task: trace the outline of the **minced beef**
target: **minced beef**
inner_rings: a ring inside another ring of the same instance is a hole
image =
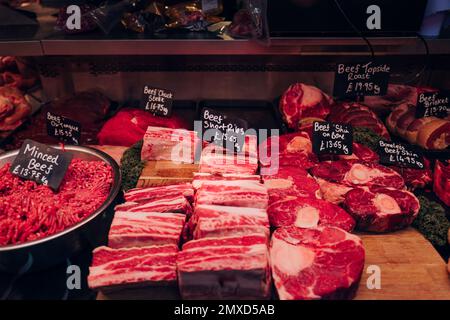
[[[112,168],[106,163],[99,161],[89,161],[73,159],[61,184],[58,192],[52,191],[49,187],[30,181],[25,181],[9,172],[10,164],[3,166],[0,171],[0,246],[23,243],[48,236],[64,230],[88,217],[106,201],[112,185]]]

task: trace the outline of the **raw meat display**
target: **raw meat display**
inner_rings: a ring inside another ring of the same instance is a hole
[[[246,141],[243,152],[235,154],[227,149],[224,148],[213,143],[204,148],[201,154],[199,171],[202,173],[221,174],[254,175],[258,168],[258,158],[257,141],[255,137],[251,136],[246,136]]]
[[[360,127],[367,128],[372,130],[379,135],[388,140],[390,140],[389,134],[386,128],[377,115],[366,106],[358,103],[353,102],[351,103],[348,102],[339,103],[334,105],[327,120],[334,123],[347,124],[351,125],[355,127]]]
[[[88,284],[91,289],[107,291],[133,287],[154,286],[176,286],[177,276],[176,260],[178,251],[177,245],[165,245],[163,246],[153,246],[138,248],[126,248],[116,249],[105,247],[96,248],[93,252],[93,260],[89,269]]]
[[[445,161],[436,161],[435,168],[433,189],[436,195],[448,206],[450,206],[450,169],[449,160]]]
[[[290,166],[299,167],[304,169],[308,169],[314,166],[318,161],[317,157],[312,150],[312,143],[309,135],[305,132],[296,132],[298,133],[287,134],[279,136],[273,136],[269,138],[260,145],[260,162],[263,167],[271,167],[275,172],[271,173],[276,175],[276,170],[281,166]]]
[[[333,103],[333,99],[316,87],[301,83],[297,83],[290,86],[281,97],[279,107],[284,120],[289,128],[292,129],[297,130],[309,124],[315,120],[325,120],[330,111],[330,107]]]
[[[175,116],[168,118],[159,117],[141,109],[129,108],[125,108],[120,110],[117,114],[105,123],[98,135],[98,142],[103,145],[124,146],[131,146],[141,140],[142,140],[149,126],[158,127],[165,127],[175,129],[182,128],[188,128],[187,124],[181,119]]]
[[[194,190],[191,184],[187,183],[185,184],[180,184],[164,186],[160,187],[140,188],[131,189],[124,194],[124,197],[127,202],[147,202],[163,198],[174,196],[183,196],[192,203],[194,196]]]
[[[418,199],[411,193],[405,190],[401,190],[385,187],[374,187],[357,188],[348,192],[345,198],[344,207],[356,220],[358,230],[374,232],[388,232],[401,229],[411,225],[418,213],[420,206]]]
[[[149,126],[144,136],[144,140],[141,154],[141,158],[143,161],[150,160],[164,160],[183,163],[194,163],[196,153],[199,148],[201,148],[201,142],[196,132],[182,129],[174,129],[159,127],[153,127]]]
[[[321,195],[319,186],[314,179],[310,176],[306,170],[295,167],[280,167],[277,174],[261,176],[269,194],[269,204],[273,202],[276,199],[282,198],[289,195],[299,197],[321,198]]]
[[[267,243],[267,235],[263,233],[242,236],[211,238],[190,241],[183,245],[183,250],[178,254],[177,263],[180,292],[183,299],[269,299],[271,290],[271,280],[269,258]]]
[[[29,124],[22,130],[17,133],[11,147],[15,149],[20,147],[24,140],[31,137],[36,141],[43,143],[51,144],[60,143],[57,139],[48,135],[46,122],[47,112],[66,117],[79,123],[82,126],[80,144],[84,145],[95,144],[97,141],[97,135],[101,128],[111,108],[111,103],[109,99],[101,93],[97,91],[86,91],[77,93],[69,97],[63,99],[52,101],[51,103],[44,105],[36,116],[33,116]]]
[[[393,110],[387,118],[386,121],[387,126],[392,133],[398,135],[412,144],[418,145],[424,149],[435,150],[442,150],[447,148],[450,144],[450,117],[443,119],[432,117],[416,118],[416,106],[412,104],[403,104],[393,109]]]
[[[5,86],[0,88],[0,131],[6,131],[13,130],[20,126],[26,119],[31,113],[32,109],[30,105],[26,100],[21,91],[14,87]]]
[[[405,186],[404,180],[399,173],[391,169],[372,162],[364,162],[344,160],[340,160],[336,161],[328,161],[322,162],[311,169],[313,176],[332,182],[349,186],[383,186],[401,189]]]
[[[108,237],[108,246],[112,248],[135,247],[143,247],[157,245],[174,244],[178,246],[186,217],[185,215],[173,213],[159,213],[153,212],[149,213],[135,212],[124,212],[118,211],[115,214]]]
[[[267,209],[268,203],[268,193],[266,187],[262,184],[256,181],[248,180],[240,180],[222,181],[218,180],[216,181],[205,181],[197,191],[195,200],[195,204],[198,205],[204,204],[230,206]]]
[[[403,178],[408,189],[413,190],[420,188],[424,188],[428,185],[433,181],[433,175],[432,171],[430,167],[430,161],[424,158],[425,169],[407,168],[406,167],[390,166],[390,168],[398,172]]]
[[[347,160],[357,160],[367,162],[378,162],[380,159],[378,154],[374,151],[368,147],[358,143],[353,143],[353,154],[351,155],[337,155],[338,159]],[[323,161],[328,160],[332,160],[333,156],[327,155],[323,155],[319,157]]]
[[[93,214],[107,200],[112,184],[112,168],[104,162],[98,161],[86,161],[78,159],[73,159],[61,184],[58,193],[46,186],[39,185],[32,181],[25,181],[9,172],[10,164],[4,165],[0,170],[1,177],[0,182],[0,246],[29,242],[49,236],[71,227]]]
[[[266,233],[269,238],[269,223],[267,213],[264,209],[223,206],[197,205],[191,218],[188,223],[190,238],[196,239],[216,237],[221,237],[245,235],[257,233],[262,234]]]
[[[126,202],[117,206],[116,206],[115,210],[118,211],[141,212],[163,212],[181,213],[185,214],[189,216],[192,212],[192,208],[188,200],[184,196],[180,195],[171,196],[163,197],[158,198],[155,200],[139,202]]]
[[[199,189],[205,181],[220,180],[245,180],[260,181],[260,176],[258,175],[240,174],[230,174],[226,173],[220,174],[215,174],[196,172],[193,179],[192,185],[195,190]]]
[[[307,229],[290,226],[277,229],[273,234],[270,246],[270,254],[273,277],[278,296],[282,300],[327,299],[348,299],[353,298],[362,274],[365,258],[365,252],[362,242],[358,237],[338,228],[332,227],[322,227]]]
[[[315,178],[320,188],[320,192],[323,199],[331,203],[336,204],[340,204],[344,201],[346,193],[354,188],[346,185],[328,181],[320,178]]]
[[[415,87],[405,85],[393,84],[389,84],[387,94],[384,96],[368,96],[364,97],[364,104],[368,106],[373,111],[380,115],[385,115],[389,113],[393,108],[406,103],[412,104],[416,104],[418,96],[418,89]]]
[[[280,200],[272,203],[271,202],[267,211],[269,216],[270,224],[273,227],[281,227],[293,225],[300,228],[314,228],[318,226],[336,226],[349,232],[353,230],[355,223],[354,219],[344,210],[338,206],[321,199],[307,198],[300,198],[293,196],[287,196]]]

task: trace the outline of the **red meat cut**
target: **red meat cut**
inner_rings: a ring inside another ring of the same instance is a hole
[[[191,202],[193,201],[194,194],[194,190],[191,184],[187,183],[185,184],[181,184],[164,186],[160,187],[140,188],[131,189],[124,194],[125,200],[131,202],[148,202],[162,198],[166,198],[172,196],[183,196]]]
[[[434,176],[434,182],[433,189],[437,196],[448,206],[450,206],[450,169],[449,160],[445,161],[436,161],[435,171]]]
[[[339,228],[331,227],[321,227],[310,229],[306,229],[290,226],[277,229],[273,234],[270,247],[270,253],[273,277],[278,296],[282,300],[327,299],[349,299],[354,297],[363,270],[365,258],[365,252],[360,238]]]
[[[119,205],[115,207],[115,211],[141,212],[158,212],[165,213],[163,212],[181,213],[185,214],[189,216],[192,212],[192,208],[188,200],[182,195],[174,196],[169,196],[156,199],[157,200],[138,202],[127,202]]]
[[[420,206],[418,199],[411,193],[405,190],[400,190],[392,188],[380,187],[372,187],[370,188],[357,188],[347,193],[344,202],[344,206],[347,210],[356,220],[358,230],[382,233],[401,229],[411,225],[418,213]]]
[[[323,179],[332,182],[349,186],[357,187],[358,186],[383,186],[401,189],[405,186],[404,180],[399,173],[391,169],[372,162],[365,162],[346,160],[340,160],[336,161],[328,161],[322,162],[314,167],[311,171],[314,177]]]
[[[270,223],[272,227],[281,227],[293,225],[300,228],[314,228],[318,226],[333,226],[338,227],[347,231],[352,231],[355,225],[354,219],[344,210],[338,206],[320,199],[308,198],[298,198],[294,196],[288,196],[269,205],[268,211]]]
[[[177,263],[180,292],[183,299],[266,299],[270,298],[271,280],[267,240],[267,234],[257,234],[230,237],[210,238],[189,241],[183,245],[183,250],[178,254]]]
[[[290,129],[298,130],[305,124],[309,123],[313,120],[324,120],[330,112],[330,107],[333,103],[333,99],[316,87],[301,83],[297,83],[290,86],[282,96],[279,105],[280,111],[285,121]]]

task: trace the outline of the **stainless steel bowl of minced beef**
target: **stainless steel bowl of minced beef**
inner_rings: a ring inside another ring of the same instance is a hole
[[[110,156],[98,150],[79,146],[66,146],[64,150],[73,154],[73,159],[57,192],[44,185],[39,185],[32,181],[26,181],[8,172],[11,164],[19,150],[0,155],[0,272],[20,273],[37,271],[65,262],[76,254],[93,248],[106,243],[114,209],[120,189],[121,180],[119,166]]]

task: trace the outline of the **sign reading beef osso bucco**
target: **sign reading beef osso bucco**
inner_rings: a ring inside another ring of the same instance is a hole
[[[338,124],[327,122],[313,122],[313,151],[318,155],[328,154],[335,155],[351,155],[353,152],[352,145],[353,147],[353,129],[351,125]]]
[[[165,89],[155,88],[147,86],[144,86],[143,91],[143,98],[142,98],[144,109],[145,110],[155,115],[165,117],[170,117],[172,113],[172,109],[174,94],[170,91]]]
[[[75,121],[68,118],[47,112],[46,116],[47,132],[48,135],[66,143],[76,145],[80,145],[81,131],[81,124]]]
[[[334,88],[334,96],[342,98],[360,96],[378,96],[386,94],[390,76],[391,68],[388,64],[371,62],[367,62],[363,63],[343,63],[337,64],[335,75]]]
[[[59,187],[64,177],[73,157],[71,153],[56,149],[40,143],[28,139],[25,140],[20,149],[18,154],[12,164],[10,170],[11,173],[27,180],[35,181],[36,183],[46,185],[56,191]]]
[[[378,153],[380,157],[380,163],[382,164],[419,169],[423,169],[425,168],[423,155],[419,152],[415,150],[413,146],[400,143],[390,142],[380,140],[379,142]]]
[[[238,153],[243,151],[245,142],[245,133],[248,128],[248,124],[245,120],[237,118],[231,118],[224,114],[208,108],[204,108],[202,111],[202,122],[203,136],[205,141],[212,142]]]

